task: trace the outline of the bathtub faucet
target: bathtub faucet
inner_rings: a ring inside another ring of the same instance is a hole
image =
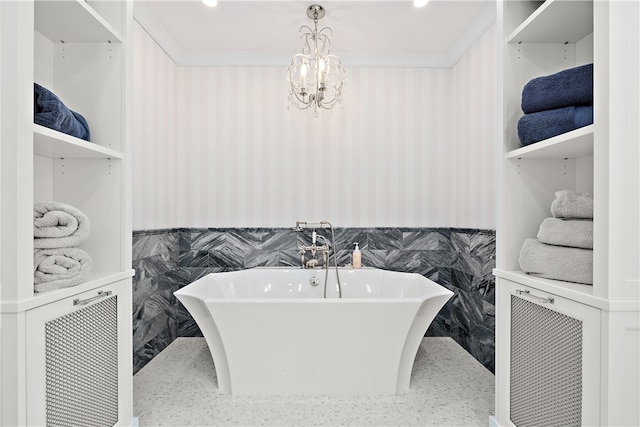
[[[333,254],[337,284],[338,296],[342,299],[342,288],[338,268],[336,253],[337,253],[335,235],[333,227],[330,222],[324,221],[317,222],[297,221],[293,230],[300,232],[306,229],[312,229],[311,241],[311,245],[299,244],[297,248],[301,258],[301,268],[314,268],[319,262],[316,257],[318,253],[322,253],[323,268],[325,269],[324,292],[324,297],[327,298],[327,289],[329,266],[329,258],[332,250]],[[321,229],[328,229],[331,233],[332,243],[330,244],[327,238],[316,232],[316,228]],[[311,252],[311,259],[305,261],[306,252]],[[322,240],[322,244],[318,246],[318,239]]]
[[[327,268],[329,256],[331,250],[328,242],[326,238],[316,232],[314,227],[312,234],[312,241],[311,245],[298,245],[298,252],[300,253],[302,266],[304,268],[313,268],[320,262],[317,258],[318,253],[322,255],[323,268]],[[308,251],[312,258],[305,262],[305,256]],[[318,243],[318,239],[322,239],[323,244],[319,245]]]

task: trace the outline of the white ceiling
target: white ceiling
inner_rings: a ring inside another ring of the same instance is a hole
[[[313,21],[306,16],[306,9],[313,1],[288,0],[274,1],[219,0],[217,8],[209,8],[199,0],[136,0],[134,11],[136,19],[172,58],[179,65],[190,66],[242,65],[247,66],[286,66],[290,57],[302,48],[299,29],[302,25],[313,25]],[[316,1],[326,9],[326,16],[319,21],[319,27],[327,26],[332,28],[332,52],[342,57],[346,66],[422,66],[451,67],[495,20],[495,0],[430,0],[426,7],[417,10],[409,0],[379,1]]]

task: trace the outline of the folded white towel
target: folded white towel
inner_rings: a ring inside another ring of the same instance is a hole
[[[74,286],[83,282],[91,271],[92,261],[89,255],[81,249],[77,248],[55,248],[53,249],[36,249],[34,252],[34,289],[36,293],[49,291]]]
[[[548,244],[588,249],[593,249],[593,220],[565,220],[557,218],[547,218],[541,223],[537,237],[540,242]]]
[[[48,202],[34,205],[34,248],[38,249],[49,248],[71,247],[76,246],[88,237],[90,228],[89,221],[86,215],[78,209],[70,205],[58,202]]]
[[[572,218],[593,219],[593,197],[591,194],[569,190],[562,190],[555,193],[555,199],[551,205],[551,212],[554,218]]]
[[[561,246],[549,245],[539,242],[537,239],[531,238],[525,241],[520,251],[519,262],[522,271],[541,277],[558,280],[588,284],[593,284],[593,251],[588,249],[573,248]]]

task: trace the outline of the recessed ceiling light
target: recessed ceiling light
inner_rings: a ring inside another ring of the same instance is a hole
[[[217,0],[202,0],[205,5],[210,7],[214,7],[217,6]]]
[[[413,0],[413,3],[414,7],[418,8],[422,8],[422,7],[426,6],[426,4],[430,1],[428,0]]]

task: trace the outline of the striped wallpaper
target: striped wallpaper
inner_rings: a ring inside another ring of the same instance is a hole
[[[484,34],[454,68],[349,68],[343,109],[325,113],[319,118],[287,106],[285,68],[178,68],[139,25],[135,25],[133,183],[133,229],[150,229],[180,227],[289,227],[297,220],[327,220],[339,227],[448,227],[495,229],[494,213],[495,51],[494,27]]]

